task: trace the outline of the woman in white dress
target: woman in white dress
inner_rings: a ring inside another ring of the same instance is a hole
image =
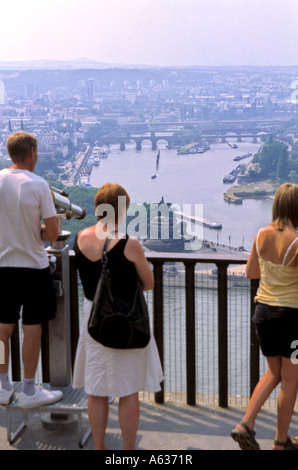
[[[84,387],[88,395],[88,415],[96,450],[105,450],[105,435],[109,412],[108,397],[112,396],[119,397],[119,421],[122,433],[124,450],[135,449],[137,432],[139,423],[139,402],[138,391],[158,392],[163,379],[163,375],[158,352],[153,334],[146,348],[121,350],[106,347],[93,340],[86,329],[97,284],[102,268],[101,260],[104,243],[112,228],[116,229],[115,234],[110,240],[107,251],[108,264],[111,280],[115,293],[126,300],[131,301],[135,290],[137,278],[141,283],[144,291],[153,289],[154,283],[153,273],[146,259],[141,245],[137,240],[117,231],[129,204],[129,197],[124,188],[117,184],[107,183],[99,189],[95,197],[95,205],[98,223],[79,232],[76,238],[74,246],[78,268],[84,291],[84,322],[78,345],[75,364],[73,387]],[[126,207],[119,212],[119,197],[126,197]],[[113,216],[113,222],[109,217],[109,211]]]

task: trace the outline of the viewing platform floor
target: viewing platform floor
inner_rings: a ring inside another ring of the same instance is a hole
[[[194,407],[186,405],[167,403],[160,405],[151,402],[141,401],[140,421],[137,442],[137,450],[158,450],[162,451],[171,450],[193,451],[198,450],[239,450],[238,446],[230,436],[230,432],[242,418],[245,410],[232,407],[226,409],[215,407],[198,405]],[[6,407],[0,407],[0,450],[93,450],[93,438],[87,434],[89,428],[85,397],[80,396],[81,405],[82,428],[79,428],[81,422],[75,422],[67,429],[51,429],[44,420],[44,414],[53,411],[53,404],[41,410],[36,409],[28,411],[26,426],[11,444],[8,439],[7,426],[7,412]],[[256,424],[256,437],[262,450],[270,450],[274,439],[276,422],[276,409],[263,409],[259,415]],[[110,406],[110,410],[106,436],[106,444],[109,450],[122,450],[122,444],[121,433],[118,420],[118,398]],[[23,418],[23,411],[16,406],[9,411],[12,430],[18,427]],[[296,411],[291,423],[290,434],[298,436],[298,415]],[[78,431],[88,439],[83,445],[79,446]],[[64,406],[61,401],[60,412]],[[70,408],[65,408],[65,413]],[[67,398],[71,401],[71,395]],[[74,411],[78,412],[74,405]]]

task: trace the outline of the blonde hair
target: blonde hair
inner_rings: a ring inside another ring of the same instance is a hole
[[[287,222],[287,221],[291,221],[294,228],[298,228],[298,185],[290,183],[283,183],[278,189],[275,194],[272,210],[272,222],[274,226],[277,230],[283,230],[284,226]]]
[[[126,211],[130,203],[130,198],[128,194],[124,188],[120,185],[116,183],[106,183],[96,193],[94,201],[95,209],[99,206],[105,204],[112,206],[114,210],[115,218],[115,222],[118,223],[120,214],[118,210],[119,208],[119,200],[118,198],[122,196],[126,198]],[[103,216],[97,215],[98,220],[102,220]]]
[[[15,162],[24,162],[31,148],[37,149],[37,139],[32,135],[23,131],[18,131],[8,137],[7,144],[7,149],[12,161]]]

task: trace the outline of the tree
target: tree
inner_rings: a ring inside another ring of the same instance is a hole
[[[298,174],[295,170],[291,170],[288,176],[289,176],[290,181],[295,184],[298,184]]]
[[[271,178],[274,172],[278,178],[283,179],[287,179],[289,172],[288,150],[286,145],[280,142],[273,142],[272,144],[264,145],[260,151],[256,154],[253,160],[253,163],[259,163],[259,168],[258,172],[259,176],[266,178],[271,174]]]
[[[289,171],[288,160],[288,155],[287,148],[284,146],[285,147],[281,148],[278,160],[276,173],[276,177],[285,180],[287,179]]]

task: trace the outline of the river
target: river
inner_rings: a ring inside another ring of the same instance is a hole
[[[224,201],[223,194],[230,185],[223,183],[223,177],[234,169],[239,163],[232,160],[235,156],[257,152],[261,144],[247,141],[239,143],[236,150],[223,143],[211,144],[211,149],[202,154],[178,155],[176,149],[168,149],[165,144],[157,146],[160,150],[160,165],[157,178],[151,180],[151,175],[155,173],[155,158],[157,152],[152,150],[149,142],[144,145],[141,151],[136,151],[134,142],[128,145],[125,151],[120,150],[119,145],[110,146],[108,157],[101,160],[100,165],[93,168],[90,179],[91,186],[99,187],[106,182],[116,182],[124,186],[130,195],[131,201],[137,203],[147,202],[156,203],[163,197],[164,201],[180,205],[189,204],[193,207],[197,204],[202,204],[204,217],[222,224],[222,230],[203,228],[204,239],[236,247],[244,244],[245,248],[250,250],[254,238],[259,228],[269,223],[271,219],[272,199],[258,199],[244,200],[242,205],[233,205]],[[184,289],[177,287],[165,288],[164,297],[165,347],[164,369],[166,377],[165,390],[186,392],[185,364],[185,304]],[[197,393],[217,394],[217,365],[216,354],[207,354],[217,349],[217,289],[196,289],[197,333],[198,340],[196,356],[197,368]],[[243,363],[247,364],[249,353],[249,289],[229,289],[229,370],[230,376],[229,393],[233,395],[248,396],[249,388],[247,373]],[[241,163],[248,163],[251,159],[245,159]]]
[[[165,202],[169,202],[181,206],[190,204],[194,214],[196,204],[203,204],[203,217],[222,224],[222,229],[218,230],[203,227],[203,239],[234,247],[244,245],[246,249],[250,250],[254,238],[259,228],[269,223],[271,219],[272,199],[250,199],[244,200],[242,205],[229,204],[224,199],[223,194],[232,184],[223,184],[223,177],[234,169],[240,162],[232,161],[235,156],[251,153],[254,155],[260,147],[261,143],[253,143],[248,140],[237,144],[239,148],[233,149],[225,143],[213,143],[210,150],[202,154],[177,155],[177,149],[168,149],[165,144],[159,143],[160,155],[160,164],[157,178],[151,180],[151,175],[155,173],[155,161],[156,151],[152,150],[150,142],[144,142],[141,151],[137,151],[133,142],[127,145],[125,151],[121,151],[118,144],[110,146],[108,158],[102,158],[99,166],[93,168],[90,179],[91,186],[98,187],[107,182],[116,182],[125,187],[133,203],[158,203],[163,196]],[[250,159],[244,159],[240,163],[249,163]]]

